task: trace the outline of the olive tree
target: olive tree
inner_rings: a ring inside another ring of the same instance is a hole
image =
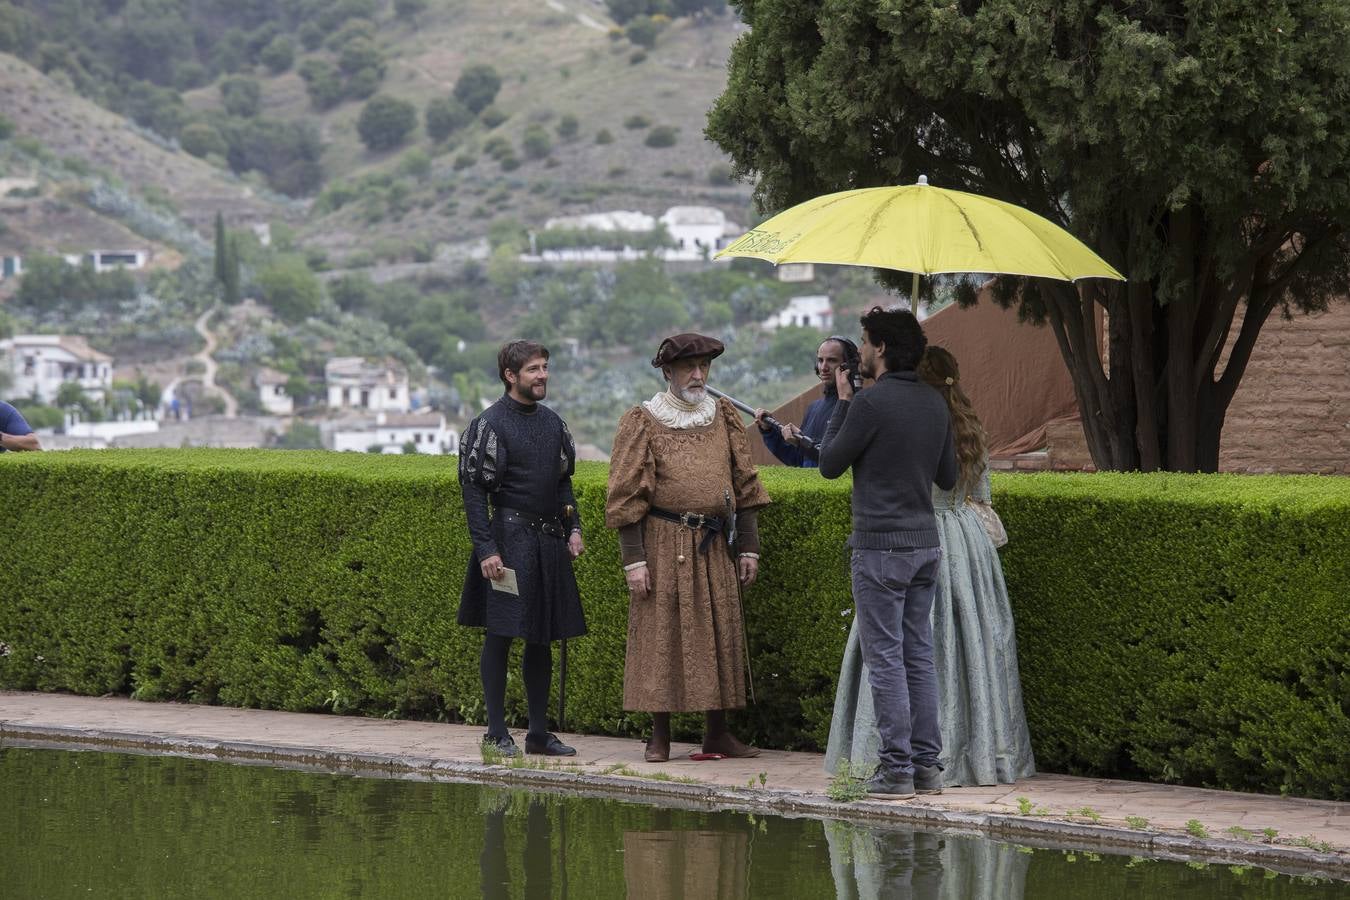
[[[1125,284],[998,279],[996,296],[1032,320],[1049,322],[1073,379],[1088,445],[1099,469],[1215,470],[1225,415],[1265,322],[1274,314],[1317,310],[1344,293],[1350,280],[1350,130],[1349,6],[1341,0],[1216,0],[1200,5],[1171,0],[1139,5],[1093,0],[963,0],[948,2],[833,0],[741,0],[737,9],[750,28],[734,47],[726,90],[709,114],[708,136],[732,156],[737,174],[755,180],[758,206],[769,212],[831,190],[912,182],[922,173],[937,185],[988,194],[1030,208],[1073,231],[1129,277]],[[902,291],[909,277],[891,272],[882,279]]]

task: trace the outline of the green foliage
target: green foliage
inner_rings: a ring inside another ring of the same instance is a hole
[[[566,141],[570,141],[575,139],[579,132],[579,121],[577,115],[570,113],[566,113],[560,117],[559,121],[556,127],[557,133],[560,139]]]
[[[552,149],[552,141],[548,132],[541,123],[533,123],[527,127],[522,140],[522,148],[526,156],[532,159],[541,159],[549,155]]]
[[[225,110],[231,115],[249,118],[256,116],[261,108],[262,91],[260,83],[255,79],[239,76],[223,79],[219,88]]]
[[[495,129],[506,121],[510,117],[507,113],[499,107],[495,105],[490,105],[482,111],[479,117],[483,125],[489,129]]]
[[[647,128],[651,125],[651,121],[647,116],[640,114],[633,114],[625,118],[624,123],[624,127],[631,130],[639,130]]]
[[[309,58],[300,65],[299,74],[304,81],[311,105],[315,110],[322,111],[329,109],[341,102],[347,93],[340,71],[329,59]]]
[[[425,110],[425,128],[428,135],[435,141],[443,141],[452,134],[473,122],[473,112],[455,97],[437,97],[429,101]]]
[[[256,170],[264,174],[273,189],[294,196],[304,196],[317,190],[323,181],[323,169],[319,160],[324,148],[317,127],[310,121],[277,121],[260,117],[253,119],[231,119],[218,125],[228,145],[227,159],[232,170],[239,173]]]
[[[416,108],[410,103],[384,94],[374,97],[364,106],[357,123],[358,132],[363,142],[372,151],[392,149],[404,143],[417,124]]]
[[[259,54],[259,60],[272,74],[277,75],[289,70],[294,63],[295,55],[295,49],[293,41],[285,35],[278,35],[269,42]]]
[[[404,18],[412,18],[426,10],[429,4],[429,0],[394,0],[394,6],[397,15]]]
[[[595,143],[598,145],[604,145],[613,143],[614,138],[611,132],[607,129],[600,129],[595,136]]]
[[[151,696],[317,711],[335,688],[355,711],[434,715],[478,698],[477,631],[454,627],[452,612],[469,551],[453,466],[436,459],[214,451],[103,451],[17,456],[0,467],[0,567],[27,590],[0,594],[0,615],[14,652],[0,661],[0,686],[16,689],[146,692]],[[1345,799],[1343,749],[1350,740],[1350,719],[1340,704],[1347,670],[1350,480],[1306,477],[1023,475],[996,478],[995,499],[1013,540],[1002,552],[1017,621],[1024,694],[1038,761],[1045,770],[1171,778],[1193,784]],[[738,716],[745,737],[782,747],[820,746],[828,727],[850,603],[846,564],[839,551],[849,530],[849,485],[775,467],[761,473],[775,503],[762,515],[763,567],[745,601],[760,702]],[[575,481],[589,550],[576,564],[591,633],[570,647],[569,716],[582,730],[639,734],[647,722],[620,709],[627,604],[615,535],[602,527],[606,467],[582,463]]]
[[[465,68],[457,80],[454,89],[454,96],[472,112],[477,115],[493,103],[502,85],[502,80],[496,69],[488,64],[474,64]]]
[[[121,268],[99,273],[88,260],[77,266],[72,266],[62,258],[36,254],[24,257],[24,270],[14,301],[20,306],[39,312],[60,310],[73,311],[89,306],[112,307],[135,298],[137,294],[136,282],[132,275]]]
[[[1242,0],[1219,0],[1179,16],[1151,4],[1121,4],[1104,0],[1047,0],[1030,9],[1023,0],[989,0],[966,4],[757,1],[739,7],[749,27],[733,49],[727,88],[710,113],[707,135],[734,158],[737,173],[755,177],[758,207],[778,210],[819,194],[867,185],[910,183],[925,173],[933,184],[1016,201],[1083,238],[1129,278],[1129,286],[1105,285],[1081,304],[1073,286],[1006,279],[997,296],[1033,319],[1050,318],[1066,339],[1064,355],[1074,374],[1090,446],[1098,468],[1217,468],[1221,425],[1262,325],[1277,308],[1321,309],[1350,289],[1350,70],[1343,36],[1350,32],[1350,5],[1338,0],[1279,0],[1256,12]],[[1087,336],[1102,306],[1120,326],[1112,336],[1109,368]],[[885,282],[899,288],[910,276],[890,272]],[[1231,334],[1234,350],[1218,352]]]
[[[781,327],[774,331],[768,349],[763,358],[767,364],[794,370],[815,359],[817,349],[827,333],[815,328],[794,325]]]
[[[664,148],[674,146],[678,139],[677,130],[674,126],[662,125],[653,128],[649,131],[644,141],[645,145],[652,148]]]
[[[179,135],[180,146],[188,153],[197,157],[202,158],[212,155],[224,156],[227,151],[227,146],[223,138],[215,128],[205,122],[194,122],[184,126]]]
[[[673,242],[665,228],[650,231],[636,232],[595,229],[572,229],[554,228],[535,232],[535,246],[538,251],[577,248],[598,248],[608,250],[622,250],[628,248],[646,251],[673,246]]]
[[[297,322],[318,312],[323,296],[322,287],[301,256],[284,255],[277,258],[257,275],[257,286],[261,301],[269,305],[279,317],[288,322]]]
[[[627,23],[624,29],[624,33],[628,40],[634,44],[647,49],[653,49],[657,39],[664,26],[662,22],[650,16],[642,15],[634,18]]]
[[[13,121],[5,115],[0,114],[0,140],[5,140],[9,138],[14,134],[16,127]]]

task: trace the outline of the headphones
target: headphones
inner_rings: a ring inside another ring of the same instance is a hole
[[[849,338],[837,335],[831,335],[825,339],[825,342],[833,341],[841,344],[844,352],[844,357],[841,366],[857,374],[860,361],[860,356],[858,348]],[[815,375],[820,376],[820,368],[818,360],[814,365]]]

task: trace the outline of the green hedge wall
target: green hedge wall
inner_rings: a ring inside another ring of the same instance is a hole
[[[455,626],[454,616],[469,549],[452,460],[314,452],[174,450],[7,454],[0,458],[0,644],[0,687],[305,710],[482,722],[477,632]],[[1134,777],[1343,799],[1350,795],[1343,750],[1350,742],[1350,478],[1112,475],[1006,475],[995,480],[996,502],[1012,536],[1003,558],[1018,624],[1023,684],[1038,763],[1043,770]],[[758,703],[738,716],[738,729],[768,747],[822,747],[851,612],[844,541],[848,531],[848,481],[826,482],[813,472],[773,468],[762,474],[776,503],[763,515],[763,577],[745,596]],[[639,735],[648,719],[621,710],[626,601],[615,536],[602,527],[606,466],[583,463],[575,480],[588,542],[577,569],[592,633],[569,645],[568,728]],[[523,716],[523,692],[515,666],[507,689],[512,716]]]

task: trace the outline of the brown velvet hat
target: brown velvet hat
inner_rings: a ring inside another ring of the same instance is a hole
[[[705,356],[715,358],[723,353],[725,349],[723,343],[714,338],[695,333],[682,333],[667,338],[662,341],[656,355],[652,360],[652,366],[658,368],[682,358]]]

